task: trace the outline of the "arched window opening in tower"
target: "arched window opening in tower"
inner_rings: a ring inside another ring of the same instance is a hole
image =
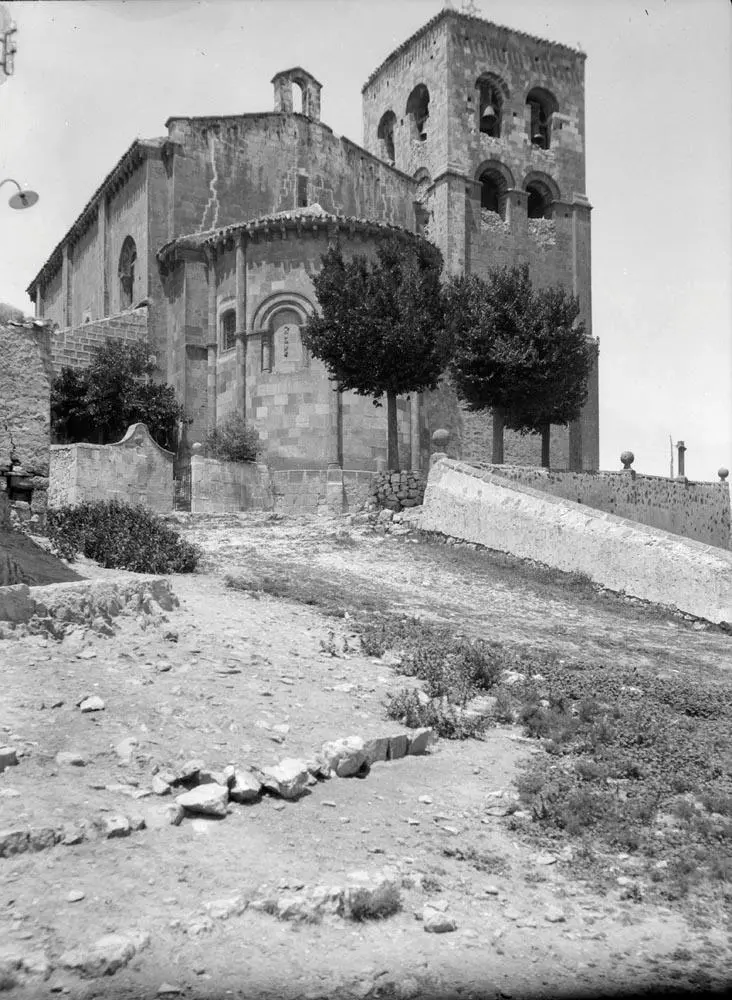
[[[534,88],[528,94],[526,103],[530,109],[529,123],[529,137],[532,145],[542,149],[549,149],[551,141],[551,124],[552,116],[558,109],[557,101],[550,92],[542,88]]]
[[[120,254],[118,273],[120,285],[120,309],[129,309],[133,303],[135,280],[136,246],[135,242],[131,236],[127,236],[123,243]]]
[[[498,170],[489,169],[483,172],[478,180],[481,186],[481,209],[487,211],[495,213],[505,220],[507,199],[507,181]]]
[[[306,114],[305,90],[302,84],[295,80],[293,80],[292,95],[292,105],[293,113]]]
[[[381,141],[381,145],[382,155],[389,163],[393,165],[395,161],[395,149],[394,132],[396,121],[396,116],[392,110],[385,112],[380,121],[377,132],[377,136]]]
[[[479,78],[477,85],[479,92],[479,133],[498,139],[501,135],[503,106],[503,95],[500,89],[494,81],[488,78]]]
[[[529,219],[552,219],[552,204],[553,200],[552,195],[548,187],[539,181],[533,181],[527,185],[526,189],[528,196],[527,215]]]
[[[427,137],[426,124],[429,117],[429,92],[427,88],[424,84],[419,84],[412,92],[407,100],[406,111],[407,115],[411,116],[414,137],[420,141],[425,141]]]

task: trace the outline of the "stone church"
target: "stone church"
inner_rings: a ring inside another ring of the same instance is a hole
[[[116,163],[28,287],[38,317],[51,321],[54,366],[86,364],[93,346],[110,337],[146,341],[190,418],[189,441],[195,441],[236,411],[258,428],[270,467],[376,469],[386,456],[386,413],[368,398],[336,391],[322,363],[304,350],[299,331],[317,305],[311,281],[331,240],[339,240],[345,255],[372,255],[379,241],[395,233],[407,241],[423,234],[443,251],[446,273],[486,273],[493,266],[528,262],[535,284],[561,283],[578,294],[584,321],[591,331],[590,207],[585,190],[584,53],[445,8],[390,54],[362,86],[363,147],[335,134],[320,118],[321,83],[301,66],[274,75],[274,110],[223,117],[170,117],[166,137],[136,140]],[[435,391],[398,400],[401,466],[426,469],[432,431],[443,426],[451,432],[449,453],[469,461],[491,461],[491,415],[463,412],[447,384]],[[599,447],[597,373],[582,418],[568,428],[552,427],[552,467],[596,470]],[[506,433],[505,462],[539,464],[540,439]]]

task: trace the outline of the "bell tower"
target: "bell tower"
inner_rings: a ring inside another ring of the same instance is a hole
[[[590,259],[590,206],[585,190],[584,52],[525,34],[452,9],[444,9],[397,49],[372,74],[362,89],[365,148],[415,178],[416,219],[423,218],[428,237],[442,249],[447,274],[486,274],[494,267],[527,263],[535,286],[561,284],[578,296],[587,334],[592,333]],[[583,417],[568,429],[558,427],[552,445],[553,466],[596,470],[599,463],[598,389],[595,371]],[[535,463],[522,445],[507,442],[506,461]],[[478,415],[464,415],[464,429]]]

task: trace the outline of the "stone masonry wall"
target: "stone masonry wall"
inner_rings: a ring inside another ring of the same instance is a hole
[[[130,427],[121,441],[108,445],[80,444],[51,446],[50,505],[55,507],[80,503],[118,499],[131,504],[141,504],[163,514],[172,510],[174,492],[173,469],[174,455],[158,446],[150,436],[144,424],[135,424]]]
[[[414,471],[403,471],[399,472],[387,472],[375,474],[370,492],[379,506],[398,511],[407,508],[417,506],[422,503],[426,484],[425,478],[421,473]]]
[[[26,320],[19,311],[14,319],[0,321],[0,491],[6,494],[3,506],[7,508],[7,501],[31,505],[23,508],[26,514],[44,516],[46,508],[49,469],[50,427],[50,385],[51,377],[50,332],[47,326],[36,321]]]
[[[200,455],[193,455],[191,459],[191,513],[219,513],[248,510],[273,510],[274,502],[269,470],[266,465],[255,463],[235,463],[206,458]]]
[[[84,368],[90,364],[93,349],[104,344],[109,340],[119,339],[129,343],[147,341],[148,329],[148,311],[146,307],[141,308],[79,326],[56,330],[51,335],[51,355],[55,374],[59,373],[63,367]]]
[[[331,512],[338,513],[360,509],[367,501],[372,489],[373,473],[364,470],[318,469],[272,469],[261,463],[228,463],[194,454],[191,460],[191,512],[196,513],[218,513],[249,510],[275,510],[293,513]]]
[[[603,587],[680,610],[717,623],[732,623],[732,553],[539,491],[493,473],[447,459],[438,459],[432,465],[418,524],[423,530],[461,539],[570,572],[584,573]]]
[[[560,472],[537,468],[525,468],[502,465],[481,464],[481,468],[507,479],[522,483],[535,489],[673,533],[723,548],[730,549],[730,496],[728,483],[696,482],[637,474],[633,471],[585,473]]]

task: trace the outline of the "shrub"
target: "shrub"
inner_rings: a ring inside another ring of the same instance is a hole
[[[223,461],[240,463],[255,462],[262,449],[257,428],[250,427],[240,414],[231,414],[222,425],[216,427],[207,437],[204,444],[205,455]]]
[[[155,574],[179,572],[193,572],[201,555],[197,548],[184,540],[157,515],[141,505],[131,505],[118,500],[81,503],[76,506],[53,509],[48,512],[48,535],[56,553],[72,562],[79,552],[108,568],[126,569],[134,572]]]
[[[415,689],[405,688],[396,693],[387,695],[386,712],[388,717],[399,721],[409,728],[431,728],[441,738],[461,740],[472,738],[479,738],[488,726],[488,720],[484,717],[469,716],[464,714],[459,707],[452,704],[445,698],[437,698],[424,702],[420,701],[418,693]]]

